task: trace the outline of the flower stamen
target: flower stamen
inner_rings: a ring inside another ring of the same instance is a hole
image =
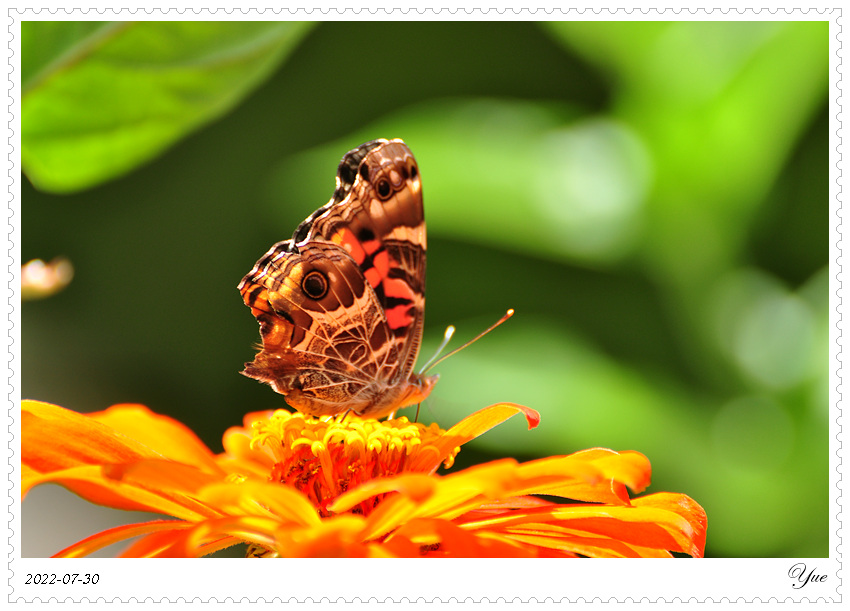
[[[320,515],[331,515],[327,507],[336,497],[361,483],[378,478],[419,471],[415,465],[433,463],[415,459],[421,454],[438,455],[446,451],[435,444],[445,432],[434,424],[428,426],[418,423],[412,423],[405,417],[383,421],[359,418],[353,414],[321,419],[279,409],[266,421],[255,423],[252,447],[265,446],[270,450],[276,462],[269,476],[270,481],[291,485],[305,494],[319,507]],[[368,515],[380,500],[382,495],[359,504],[350,510],[354,513]],[[444,462],[451,465],[460,447],[449,452]]]

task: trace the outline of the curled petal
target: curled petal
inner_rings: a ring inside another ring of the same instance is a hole
[[[534,538],[536,543],[585,555],[618,556],[633,557],[668,556],[667,551],[686,553],[695,557],[702,557],[705,543],[705,526],[704,513],[698,505],[683,495],[663,493],[634,500],[640,506],[584,505],[555,505],[522,511],[475,517],[465,515],[458,525],[467,530],[484,530],[488,532],[497,532],[529,542]]]
[[[523,463],[519,468],[522,477],[528,480],[528,486],[517,491],[517,495],[544,494],[588,502],[621,504],[626,505],[630,503],[624,484],[636,491],[642,491],[649,483],[651,468],[648,459],[642,454],[630,451],[618,453],[612,450],[598,448],[579,452],[566,456],[545,458]],[[544,480],[546,476],[560,476],[560,480]]]
[[[525,416],[530,430],[539,424],[540,417],[538,412],[522,405],[510,403],[502,403],[493,405],[482,409],[468,416],[445,432],[436,444],[437,452],[431,453],[424,453],[411,465],[411,469],[420,472],[432,472],[437,469],[440,463],[450,456],[454,449],[477,437],[515,415],[521,413]]]
[[[274,534],[279,527],[279,522],[273,518],[256,516],[237,516],[205,521],[186,531],[184,539],[175,543],[174,548],[181,554],[197,556],[202,555],[198,550],[204,550],[223,541],[239,540],[270,548],[274,545],[275,539]]]
[[[703,557],[706,542],[707,528],[707,516],[705,511],[698,503],[688,496],[680,493],[657,493],[634,499],[631,504],[636,507],[652,507],[672,513],[682,518],[683,522],[677,522],[685,542],[681,551],[695,557]]]
[[[416,473],[372,480],[363,483],[356,488],[340,495],[328,507],[333,513],[339,513],[347,511],[362,502],[372,497],[390,492],[400,492],[415,502],[420,502],[430,497],[433,493],[437,485],[435,479],[426,475]]]
[[[483,497],[489,499],[496,499],[511,496],[511,491],[516,485],[515,469],[518,464],[512,459],[504,459],[465,469],[460,472],[441,477],[418,474],[410,474],[378,479],[367,482],[340,496],[328,507],[335,512],[345,511],[357,504],[376,495],[396,492],[406,496],[417,505],[417,515],[428,515],[445,512],[449,506],[460,505],[472,498]]]
[[[555,511],[556,516],[560,518],[573,530],[603,536],[632,545],[659,550],[664,550],[689,554],[694,557],[702,557],[704,550],[704,541],[699,530],[684,517],[670,510],[647,505],[640,507],[585,506],[581,507],[568,507]]]

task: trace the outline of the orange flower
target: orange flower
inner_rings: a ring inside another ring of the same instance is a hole
[[[22,406],[22,486],[24,493],[39,483],[58,482],[91,502],[123,509],[155,512],[175,518],[113,528],[87,538],[56,554],[62,557],[82,556],[119,541],[140,537],[121,555],[133,557],[195,557],[247,541],[250,556],[314,557],[319,556],[395,557],[416,556],[509,557],[555,556],[632,557],[671,557],[671,551],[701,557],[705,549],[706,515],[697,503],[683,494],[659,493],[630,500],[626,486],[639,493],[649,484],[650,464],[641,453],[594,449],[522,463],[509,459],[498,460],[446,475],[434,474],[441,464],[450,466],[461,445],[518,413],[523,413],[532,429],[540,419],[535,411],[515,404],[498,404],[476,412],[447,431],[398,418],[382,422],[352,417],[318,419],[282,410],[247,415],[244,427],[233,427],[224,434],[225,452],[216,456],[184,425],[137,405],[118,405],[101,412],[83,415],[46,403],[25,400]],[[533,495],[567,498],[577,502],[562,505]]]

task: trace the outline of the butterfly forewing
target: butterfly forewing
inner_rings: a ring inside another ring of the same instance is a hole
[[[395,341],[404,375],[408,375],[414,368],[424,321],[425,273],[427,247],[421,183],[417,164],[409,149],[403,142],[396,140],[368,143],[349,153],[339,165],[337,195],[345,192],[345,197],[339,205],[332,206],[314,220],[308,237],[321,237],[344,247],[353,257],[375,293],[384,311]],[[373,146],[362,158],[350,187],[346,186],[345,178],[351,175],[352,160],[361,156],[363,148]]]

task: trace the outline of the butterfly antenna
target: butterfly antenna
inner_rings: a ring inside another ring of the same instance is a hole
[[[418,375],[422,375],[431,365],[434,362],[451,339],[455,331],[455,327],[451,325],[446,328],[444,335],[444,339],[434,354],[426,363],[420,371]]]
[[[513,316],[515,309],[509,309],[498,321],[482,332],[464,344],[438,359],[434,360],[447,343],[454,331],[454,327],[450,327],[446,330],[446,334],[443,343],[437,353],[426,365],[420,373],[420,375],[424,373],[446,359],[467,347],[482,337],[490,332]]]

